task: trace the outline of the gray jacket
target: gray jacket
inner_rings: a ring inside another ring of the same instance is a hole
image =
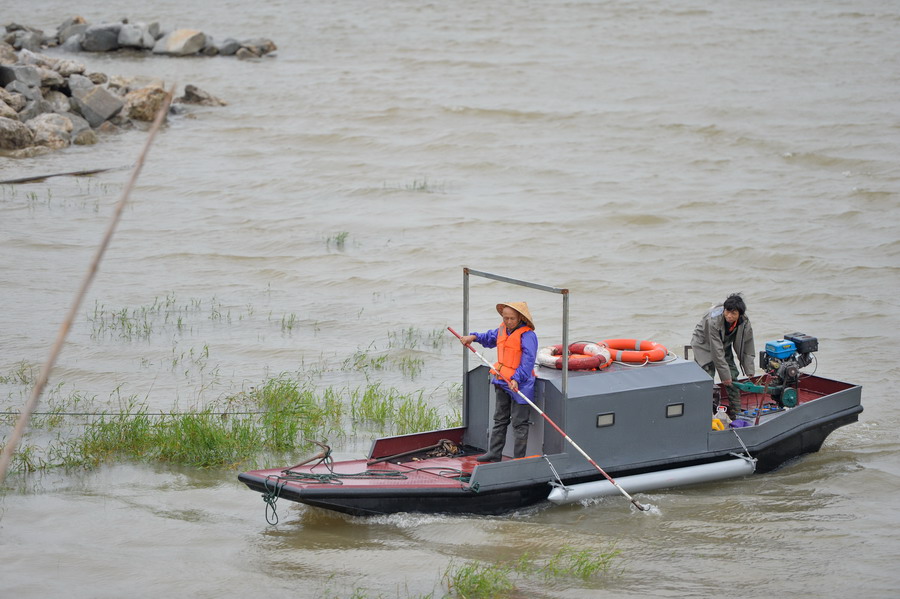
[[[701,367],[713,363],[719,376],[720,380],[730,380],[732,376],[725,358],[726,349],[724,341],[727,324],[724,317],[724,308],[721,304],[709,310],[697,325],[693,333],[691,344],[695,360]],[[738,325],[732,346],[738,363],[746,376],[752,376],[755,372],[755,348],[752,328],[748,317],[743,315]]]

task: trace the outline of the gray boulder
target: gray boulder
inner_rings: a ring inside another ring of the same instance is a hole
[[[23,109],[27,102],[27,98],[21,94],[0,87],[0,100],[17,112]]]
[[[79,92],[85,92],[94,88],[95,84],[87,77],[80,74],[72,74],[67,79],[70,91],[73,96]]]
[[[58,89],[64,87],[66,84],[65,78],[61,74],[56,71],[45,68],[39,68],[39,72],[41,80],[40,83],[41,87],[53,89]]]
[[[81,116],[73,112],[67,112],[63,113],[59,113],[69,119],[73,126],[71,136],[74,143],[78,143],[75,141],[80,134],[85,131],[92,131],[89,123]]]
[[[126,47],[143,49],[152,48],[156,41],[143,24],[123,24],[119,34],[118,42],[120,47]]]
[[[148,122],[152,122],[155,118],[167,96],[167,92],[162,87],[154,86],[149,86],[129,92],[125,97],[125,105],[124,114],[128,117],[135,120]]]
[[[60,149],[70,145],[73,126],[72,122],[68,118],[63,115],[54,113],[42,114],[28,121],[26,124],[33,133],[34,144],[45,146],[55,149]]]
[[[90,124],[93,128],[97,128],[105,121],[117,114],[123,109],[124,102],[101,86],[95,86],[89,90],[73,90],[73,102],[78,111]]]
[[[194,55],[201,51],[205,45],[206,37],[204,33],[198,30],[188,29],[178,29],[166,35],[158,40],[154,46],[152,52],[156,54],[165,54],[182,56],[187,55]]]
[[[82,51],[82,42],[84,38],[84,34],[82,33],[70,37],[64,42],[62,43],[60,47],[63,51],[67,52],[74,53]]]
[[[228,56],[232,56],[240,49],[241,45],[238,41],[233,38],[227,38],[217,45],[218,50],[220,55]]]
[[[248,39],[241,42],[241,46],[247,49],[255,55],[260,56],[276,51],[277,47],[272,40],[265,38],[251,38],[253,39]]]
[[[72,145],[95,145],[98,141],[98,135],[93,129],[89,128],[83,130],[76,134],[73,133],[72,138]]]
[[[60,113],[68,113],[71,109],[70,97],[57,90],[49,90],[44,96],[44,98],[52,107],[53,112]]]
[[[9,92],[22,95],[27,101],[35,101],[41,99],[42,97],[39,87],[30,87],[21,82],[16,80],[6,85],[5,89]]]
[[[32,31],[21,29],[11,33],[6,36],[5,41],[11,45],[17,50],[27,49],[36,52],[40,50],[43,37],[43,33],[38,31]]]
[[[0,101],[0,117],[18,120],[18,115],[17,111],[4,101]]]
[[[30,65],[5,65],[0,67],[0,86],[5,87],[12,82],[18,81],[29,87],[39,87],[41,84],[41,73],[38,66]]]
[[[18,59],[15,49],[9,44],[3,41],[0,41],[0,64],[15,64]]]
[[[85,19],[79,16],[78,16],[67,19],[57,29],[57,39],[60,44],[64,44],[71,37],[84,34],[88,27],[89,26]]]
[[[62,59],[57,62],[54,68],[59,74],[66,78],[67,78],[74,74],[82,75],[86,69],[85,65],[76,61],[67,59]]]
[[[84,51],[95,52],[105,52],[117,49],[119,46],[118,42],[119,34],[123,25],[122,23],[106,23],[104,24],[92,25],[87,28],[84,33],[84,37],[81,42],[81,47]]]
[[[18,114],[19,120],[24,123],[42,114],[53,112],[53,108],[51,104],[42,98],[41,99],[28,101],[25,106]]]
[[[176,102],[188,104],[192,104],[208,106],[227,106],[226,102],[193,85],[185,85],[185,91],[183,96],[176,99]]]
[[[20,121],[8,118],[0,117],[0,149],[9,150],[18,150],[33,145],[34,135],[30,128]]]

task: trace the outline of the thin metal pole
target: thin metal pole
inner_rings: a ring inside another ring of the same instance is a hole
[[[60,328],[49,355],[42,367],[28,400],[18,418],[14,429],[0,457],[0,485],[4,482],[14,452],[23,436],[31,415],[37,407],[43,390],[48,381],[50,372],[55,364],[70,329],[85,296],[94,278],[122,214],[124,207],[140,173],[149,150],[169,108],[175,89],[173,84],[158,112],[131,175],[111,216],[105,233],[67,315]]]
[[[568,397],[567,391],[568,387],[568,374],[569,342],[568,338],[569,324],[569,297],[568,290],[563,290],[563,307],[562,338],[563,350],[562,392],[563,402],[565,406],[565,401]]]

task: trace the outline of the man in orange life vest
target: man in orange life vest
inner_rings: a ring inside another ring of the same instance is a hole
[[[512,423],[515,437],[514,458],[525,457],[530,422],[529,417],[530,406],[516,392],[521,393],[533,401],[535,380],[534,367],[538,345],[530,312],[525,302],[497,304],[496,309],[504,320],[497,329],[481,333],[472,333],[461,337],[461,342],[466,345],[476,341],[485,348],[497,348],[497,363],[493,366],[511,381],[510,386],[500,377],[494,377],[496,403],[488,452],[476,459],[480,462],[500,461],[505,443],[508,424]]]

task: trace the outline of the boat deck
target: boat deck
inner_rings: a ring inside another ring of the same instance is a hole
[[[737,411],[738,417],[754,425],[757,418],[762,422],[785,412],[785,408],[780,407],[768,394],[741,391],[741,405]],[[812,375],[801,375],[798,385],[794,389],[797,393],[797,407],[831,394],[853,386],[842,382],[819,378]],[[766,374],[749,379],[755,384],[765,386],[767,378]],[[715,386],[719,389],[720,396],[727,403],[727,392],[724,386],[720,383]]]
[[[364,459],[335,462],[329,466],[323,463],[295,467],[288,469],[279,468],[251,471],[246,474],[266,479],[271,483],[301,489],[325,488],[336,485],[348,488],[389,489],[393,488],[446,489],[467,489],[469,477],[477,464],[478,452],[468,455],[449,457],[423,457],[373,463]]]

